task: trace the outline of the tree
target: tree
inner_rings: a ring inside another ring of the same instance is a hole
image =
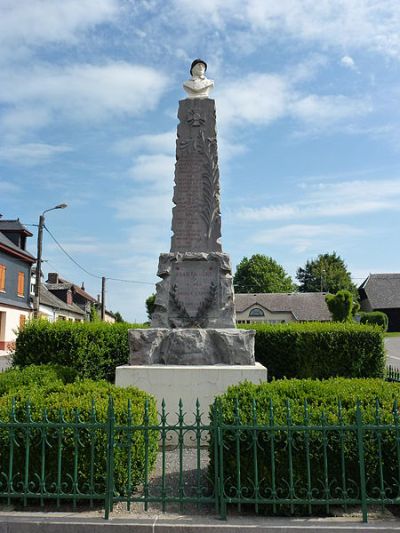
[[[152,315],[154,311],[155,305],[156,294],[152,294],[146,299],[145,306],[146,304],[146,309],[149,320],[153,319],[152,318]]]
[[[234,277],[234,282],[235,292],[240,293],[262,293],[293,292],[296,288],[290,277],[285,271],[282,266],[278,264],[275,260],[262,254],[255,254],[249,259],[245,256],[237,267]]]
[[[100,316],[97,309],[96,305],[92,304],[90,308],[90,316],[89,321],[92,322],[99,322],[100,320]]]
[[[351,280],[351,274],[347,269],[347,267],[342,258],[334,252],[330,254],[328,253],[318,255],[317,259],[308,260],[303,268],[298,268],[296,276],[300,283],[299,292],[328,292],[335,294],[340,290],[349,290],[357,298],[357,289]]]
[[[114,313],[113,314],[116,323],[124,323],[125,321],[122,316],[120,312],[118,311]]]
[[[340,290],[335,294],[330,294],[326,295],[325,300],[334,321],[343,322],[348,322],[352,321],[353,317],[360,307],[358,302],[354,302],[353,295],[350,291],[346,290]]]

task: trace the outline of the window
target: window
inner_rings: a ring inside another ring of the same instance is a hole
[[[0,264],[0,291],[4,291],[5,293],[5,286],[6,270],[6,266],[2,264]]]
[[[23,329],[24,326],[26,322],[26,316],[24,315],[20,315],[19,318],[19,329]]]
[[[19,272],[18,275],[18,282],[17,293],[19,297],[23,297],[24,296],[25,288],[25,276],[24,272]]]
[[[258,308],[254,308],[250,310],[249,316],[254,317],[258,317],[265,316],[264,311],[262,309]]]

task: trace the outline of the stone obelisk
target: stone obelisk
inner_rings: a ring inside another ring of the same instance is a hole
[[[173,198],[172,235],[170,252],[160,254],[158,273],[161,280],[158,284],[154,311],[150,328],[145,330],[129,330],[130,364],[151,364],[208,365],[217,364],[254,365],[254,331],[235,329],[234,295],[230,260],[228,255],[222,251],[221,240],[220,190],[217,146],[215,101],[207,97],[214,83],[205,77],[206,63],[202,60],[194,60],[191,67],[192,78],[183,84],[189,97],[179,102],[176,150],[175,184]]]

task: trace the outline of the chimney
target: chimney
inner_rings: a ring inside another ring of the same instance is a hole
[[[48,281],[46,282],[50,283],[55,284],[59,283],[59,277],[58,273],[49,273],[48,276]]]
[[[81,288],[81,289],[85,291],[84,281],[83,283],[82,281]]]
[[[67,300],[66,303],[70,305],[72,305],[73,301],[72,291],[70,290],[67,291],[66,300]]]

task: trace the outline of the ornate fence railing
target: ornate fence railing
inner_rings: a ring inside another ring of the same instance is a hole
[[[128,509],[138,504],[163,511],[206,508],[225,519],[231,506],[251,508],[257,513],[274,514],[329,514],[334,506],[361,508],[363,521],[367,521],[369,505],[387,506],[400,503],[400,426],[397,402],[389,414],[378,405],[362,407],[358,402],[344,417],[340,402],[336,414],[320,412],[317,416],[304,404],[300,421],[299,406],[286,404],[284,414],[280,406],[279,423],[274,404],[270,401],[268,411],[260,412],[255,402],[242,408],[237,401],[229,417],[218,402],[212,406],[209,419],[200,409],[198,401],[194,413],[186,413],[181,402],[176,411],[169,415],[163,403],[157,424],[150,420],[147,404],[140,424],[133,424],[129,405],[122,423],[116,421],[113,403],[110,399],[106,417],[100,422],[94,406],[84,422],[78,410],[66,417],[62,410],[52,417],[45,411],[39,415],[29,403],[19,416],[13,403],[7,420],[0,421],[0,499],[10,504],[14,502],[26,506],[36,501],[41,507],[52,501],[59,507],[65,502],[71,502],[74,509],[84,502],[91,507],[104,505],[106,519],[117,502],[124,502]]]
[[[400,382],[400,369],[389,365],[385,370],[385,380],[387,381],[396,382]]]

